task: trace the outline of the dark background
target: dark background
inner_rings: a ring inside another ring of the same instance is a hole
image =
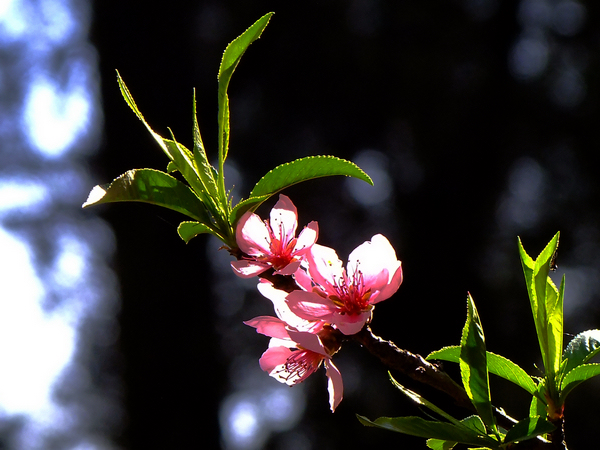
[[[387,201],[365,209],[352,198],[342,178],[311,181],[285,191],[298,206],[301,225],[316,219],[320,225],[319,243],[337,248],[342,260],[356,246],[380,231],[389,238],[403,263],[405,280],[398,293],[377,308],[372,328],[377,334],[421,355],[458,341],[465,316],[465,293],[472,292],[483,322],[489,349],[508,357],[536,375],[539,353],[518,257],[517,234],[534,257],[559,229],[561,233],[558,277],[565,267],[586,267],[587,278],[567,279],[567,304],[571,288],[587,303],[568,317],[564,329],[571,334],[599,326],[597,249],[600,242],[597,172],[599,5],[584,1],[585,20],[577,32],[565,35],[548,25],[543,29],[550,49],[546,68],[528,79],[511,71],[510,55],[525,27],[524,2],[462,1],[172,1],[155,6],[140,2],[95,1],[92,39],[100,55],[105,134],[93,166],[100,182],[107,182],[131,168],[148,167],[165,170],[167,159],[119,95],[115,73],[118,69],[152,128],[166,136],[170,127],[179,141],[191,145],[191,88],[196,88],[198,118],[210,159],[216,162],[216,76],[223,48],[264,13],[276,11],[261,39],[250,46],[230,84],[232,127],[230,156],[244,176],[235,192],[243,197],[264,173],[279,164],[307,155],[328,154],[352,160],[359,151],[372,148],[384,154],[394,193]],[[145,204],[116,205],[101,209],[117,234],[118,256],[114,263],[120,277],[122,294],[121,333],[122,371],[126,386],[127,423],[118,440],[125,448],[218,448],[219,440],[218,406],[232,384],[227,367],[238,348],[224,337],[235,328],[239,340],[259,343],[252,356],[258,359],[266,344],[240,322],[253,316],[252,296],[246,295],[244,308],[225,319],[219,315],[210,259],[219,246],[202,235],[186,245],[177,237],[176,226],[183,217]],[[354,416],[422,414],[387,382],[386,369],[364,351],[350,345],[341,351],[339,367],[362,366],[360,381],[333,416],[328,410],[323,373],[311,379],[307,410],[298,427],[312,439],[313,448],[374,448],[382,444],[424,446],[423,441],[360,426]],[[597,421],[598,385],[591,381],[567,402],[567,434],[571,448],[584,448]],[[554,99],[553,82],[568,61],[576,61],[584,91],[578,98]],[[498,383],[491,386],[493,399],[517,417],[526,415],[528,399]],[[501,211],[511,195],[525,198],[522,214],[538,210],[535,220],[504,219]],[[530,168],[544,177],[540,188],[516,192],[510,176]],[[282,448],[282,437],[274,434],[268,448]],[[439,406],[452,410],[441,397]],[[266,215],[272,202],[258,212]]]

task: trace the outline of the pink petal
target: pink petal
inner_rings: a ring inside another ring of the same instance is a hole
[[[323,320],[328,321],[336,311],[336,307],[330,299],[322,297],[315,293],[296,290],[292,292],[286,297],[286,301],[292,312],[303,319],[310,320]]]
[[[282,269],[275,272],[276,274],[283,275],[292,275],[297,271],[300,266],[301,262],[300,260],[294,260],[291,262],[286,266]]]
[[[374,291],[378,290],[380,291],[385,290],[385,295],[379,297],[378,302],[390,297],[398,288],[402,280],[402,275],[397,273],[401,267],[401,262],[397,260],[395,252],[388,240],[383,235],[379,234],[372,237],[371,241],[367,241],[356,248],[349,256],[348,269],[348,273],[351,274],[358,270],[362,273],[364,281],[366,287]],[[391,284],[392,282],[394,286],[387,286]]]
[[[245,253],[251,256],[256,256],[269,254],[270,250],[270,238],[269,231],[266,224],[262,221],[258,215],[248,211],[241,218],[236,228],[236,241],[240,249]]]
[[[383,288],[381,292],[376,301],[373,302],[373,304],[386,299],[392,296],[398,289],[403,280],[403,273],[402,268],[403,267],[399,266],[396,271],[393,275],[391,280],[388,285]]]
[[[328,355],[321,341],[317,335],[311,333],[294,331],[290,330],[288,336],[302,348],[324,356],[328,356]]]
[[[309,266],[309,273],[315,283],[319,285],[330,294],[336,294],[332,287],[343,275],[343,270],[342,263],[334,249],[317,244],[311,246],[311,252],[307,255],[307,259]]]
[[[286,327],[286,323],[276,317],[268,316],[260,316],[242,323],[255,328],[258,333],[271,337],[282,339],[290,339],[288,331]]]
[[[330,408],[333,413],[337,407],[340,403],[343,397],[343,383],[340,371],[333,363],[330,359],[325,359],[326,374],[328,378],[328,387]]]
[[[318,237],[318,224],[316,221],[312,221],[301,231],[299,235],[294,249],[294,253],[299,255],[308,252],[315,243]]]
[[[296,282],[296,284],[306,291],[311,291],[312,289],[312,279],[304,270],[300,269],[301,270],[297,270],[294,274],[294,279]]]
[[[231,262],[231,266],[234,271],[239,277],[246,278],[250,278],[255,276],[267,270],[271,266],[256,261],[244,260],[237,260]]]
[[[364,311],[363,313],[350,315],[348,314],[337,314],[329,321],[345,335],[352,335],[357,333],[363,328],[365,324],[371,320],[372,315],[372,311]]]
[[[287,292],[275,289],[271,283],[267,281],[262,281],[257,287],[260,293],[267,298],[272,301],[277,316],[288,325],[299,331],[303,331],[313,333],[313,334],[319,332],[323,326],[321,323],[301,318],[291,311],[286,301],[288,294]]]
[[[262,370],[268,372],[269,374],[279,366],[285,363],[290,355],[291,355],[293,351],[285,347],[269,347],[263,354],[259,360],[259,364]]]
[[[297,225],[297,209],[288,197],[280,193],[279,199],[271,211],[270,216],[270,225],[276,237],[277,237],[283,242],[288,242],[294,238],[295,236]]]

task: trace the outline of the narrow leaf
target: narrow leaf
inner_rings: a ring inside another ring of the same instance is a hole
[[[566,374],[562,381],[560,393],[560,404],[563,404],[566,397],[577,385],[595,376],[600,375],[600,364],[594,363],[589,364],[583,364],[576,367]]]
[[[501,377],[519,386],[531,394],[535,394],[537,390],[537,386],[532,377],[527,374],[525,370],[510,360],[504,357],[488,351],[486,353],[488,372]],[[434,352],[427,356],[426,360],[441,360],[458,363],[460,359],[460,347],[456,346],[446,347]]]
[[[271,194],[267,194],[261,196],[251,197],[245,200],[240,201],[232,210],[230,214],[230,223],[234,228],[243,214],[250,210],[254,211],[259,206],[271,196]]]
[[[536,417],[529,417],[519,422],[513,426],[511,428],[507,433],[504,439],[504,443],[506,444],[518,441],[522,441],[530,439],[552,432],[556,427],[544,418],[546,417],[534,416]]]
[[[370,177],[355,164],[349,161],[332,156],[311,156],[280,165],[268,172],[255,186],[250,194],[250,198],[255,197],[259,197],[267,194],[272,195],[280,191],[285,188],[303,181],[327,176],[340,175],[354,177],[363,180],[372,185],[373,183]]]
[[[193,156],[196,170],[206,192],[213,198],[217,198],[217,185],[215,179],[216,172],[213,166],[209,163],[201,136],[197,119],[196,102],[195,92],[194,90],[193,101]]]
[[[546,383],[544,379],[540,379],[537,389],[534,395],[530,404],[529,413],[529,417],[539,416],[546,417],[547,413],[546,387]]]
[[[600,330],[587,330],[574,337],[569,343],[564,353],[563,359],[567,360],[565,371],[567,373],[576,367],[588,361],[593,357],[600,352]]]
[[[559,372],[562,361],[563,347],[564,325],[564,317],[563,308],[565,284],[565,276],[563,275],[561,282],[560,288],[557,290],[555,285],[549,277],[547,278],[546,301],[549,359],[553,369],[554,374]]]
[[[417,393],[405,387],[399,383],[389,374],[391,380],[395,387],[398,389],[416,403],[422,406],[424,406],[446,419],[450,422],[458,426],[461,426],[460,420],[456,419],[433,404]]]
[[[372,421],[363,416],[357,415],[358,419],[363,425],[376,427],[415,436],[426,438],[431,438],[473,445],[480,445],[497,447],[497,442],[490,437],[480,435],[474,431],[466,427],[459,427],[453,424],[443,422],[426,420],[419,417],[412,416],[404,417],[381,417]]]
[[[120,90],[126,102],[130,107],[139,119],[145,126],[166,154],[169,156],[168,152],[161,136],[154,132],[152,128],[148,124],[140,111],[137,106],[129,90],[125,84],[118,71],[117,72],[117,79]]]
[[[223,164],[227,156],[229,141],[229,101],[227,93],[228,87],[231,77],[241,58],[251,43],[258,39],[267,25],[273,13],[272,12],[265,15],[258,20],[243,33],[228,45],[223,55],[218,74],[218,111],[219,139],[219,174],[222,179]]]
[[[193,221],[185,221],[180,223],[178,227],[177,231],[180,237],[184,240],[186,244],[193,238],[201,234],[209,233],[214,235],[218,237],[222,240],[224,240],[218,231],[202,223],[197,222]]]
[[[481,323],[471,295],[469,294],[467,300],[468,311],[467,318],[463,331],[461,340],[460,363],[461,376],[465,390],[485,424],[497,433],[490,396],[486,348],[484,335]]]
[[[427,439],[426,443],[427,447],[433,450],[451,450],[456,446],[457,442],[456,442],[437,439],[430,438],[432,439]]]
[[[552,281],[548,277],[550,270],[550,266],[557,248],[559,239],[559,233],[557,233],[536,259],[533,274],[534,289],[538,303],[538,309],[536,319],[539,323],[535,328],[543,335],[540,336],[544,346],[542,350],[545,370],[550,378],[558,371],[563,349],[556,347],[557,343],[554,339],[554,334],[549,331],[550,312],[558,297],[558,292]]]
[[[95,186],[90,193],[83,207],[105,203],[131,201],[144,202],[171,209],[182,213],[198,221],[205,223],[210,223],[210,218],[203,204],[188,186],[166,173],[152,169],[136,169],[128,171],[110,183],[100,186]]]

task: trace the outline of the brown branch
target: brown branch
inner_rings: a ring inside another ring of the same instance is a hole
[[[399,348],[392,341],[387,341],[373,334],[370,327],[366,326],[359,332],[351,337],[361,344],[372,354],[380,359],[383,364],[389,368],[396,370],[408,376],[416,381],[426,384],[451,396],[457,405],[473,411],[474,407],[463,388],[454,381],[443,371],[433,364],[427,361],[421,356]]]

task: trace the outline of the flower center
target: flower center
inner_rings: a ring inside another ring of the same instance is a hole
[[[311,351],[305,350],[296,350],[289,356],[284,365],[277,373],[279,378],[293,384],[301,382],[317,370],[322,362],[323,356]]]
[[[371,290],[366,288],[362,272],[358,268],[358,262],[352,277],[348,277],[345,271],[343,271],[343,276],[335,282],[334,288],[336,294],[329,297],[340,309],[342,314],[357,315],[367,310],[371,307],[368,301],[371,295]]]
[[[262,261],[268,263],[276,270],[280,270],[290,264],[294,258],[294,250],[296,245],[297,239],[293,238],[286,242],[286,235],[283,224],[279,223],[278,232],[278,236],[266,220],[265,221],[267,224],[267,228],[269,231],[269,241],[270,254],[266,255],[259,259]]]

